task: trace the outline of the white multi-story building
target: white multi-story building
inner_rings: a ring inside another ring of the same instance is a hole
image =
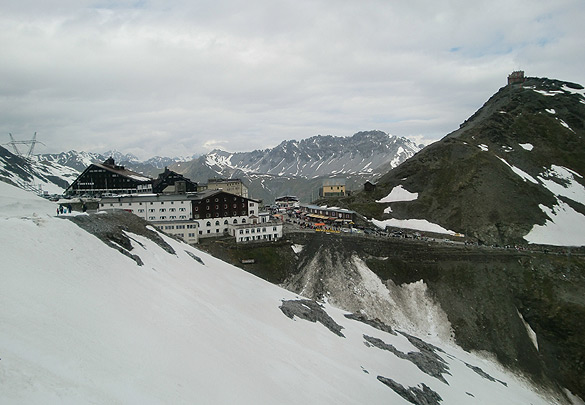
[[[261,222],[236,225],[231,225],[229,228],[230,235],[235,237],[237,243],[248,242],[276,241],[282,238],[283,234],[283,226],[282,222],[276,221],[269,221],[267,222]]]
[[[132,213],[151,223],[156,227],[172,235],[178,236],[188,243],[193,244],[198,243],[199,235],[199,223],[192,218],[192,205],[191,200],[188,195],[184,194],[163,195],[151,194],[143,194],[139,195],[129,195],[114,197],[105,197],[100,201],[99,208],[103,210],[108,210],[121,209]]]
[[[177,235],[189,243],[197,243],[200,238],[214,237],[229,234],[229,227],[235,225],[250,224],[266,217],[258,214],[259,206],[257,201],[225,192],[221,190],[207,190],[203,192],[187,194],[149,194],[106,197],[101,200],[99,208],[103,210],[121,209],[131,212],[170,234]]]

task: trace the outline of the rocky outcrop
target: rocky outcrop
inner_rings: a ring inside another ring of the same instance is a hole
[[[574,215],[585,215],[585,89],[579,85],[550,79],[530,78],[523,83],[503,87],[457,130],[425,148],[402,164],[381,177],[374,192],[363,193],[339,200],[336,204],[351,208],[371,218],[383,219],[423,219],[488,244],[506,245],[526,242],[525,238],[535,225],[542,226],[560,211],[574,211]],[[415,195],[415,199],[386,203],[376,203],[398,186]]]
[[[324,300],[366,319],[377,319],[392,330],[421,332],[447,339],[451,336],[463,349],[493,353],[503,365],[524,373],[537,383],[550,387],[562,386],[585,398],[585,344],[582,338],[585,334],[585,249],[528,251],[435,243],[391,238],[339,237],[315,234],[291,234],[291,243],[305,246],[295,263],[296,273],[289,276],[284,286],[311,299]]]

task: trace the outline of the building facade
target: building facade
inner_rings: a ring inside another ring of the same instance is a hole
[[[101,164],[97,163],[92,164],[86,168],[70,186],[65,190],[65,194],[74,195],[83,195],[85,194],[95,196],[107,193],[120,194],[129,194],[152,193],[152,178],[132,171],[127,169],[123,166],[116,165],[113,158],[109,158]]]
[[[201,238],[215,237],[229,234],[230,225],[250,224],[258,222],[259,218],[265,218],[259,212],[259,205],[257,201],[227,193],[221,190],[208,190],[203,192],[182,194],[159,194],[127,195],[102,198],[98,207],[103,210],[121,209],[133,213],[168,233],[179,236],[190,243]],[[196,237],[191,234],[196,233]]]
[[[275,241],[281,239],[283,235],[283,226],[282,222],[272,221],[264,222],[234,225],[230,225],[229,230],[230,235],[234,237],[237,243],[256,242],[266,242]]]
[[[510,84],[523,83],[525,80],[524,71],[515,71],[508,75],[507,80],[507,84],[510,85]]]
[[[275,204],[279,210],[284,210],[295,209],[299,207],[299,201],[298,197],[294,196],[280,196],[282,197],[277,197],[275,200]]]
[[[120,209],[130,212],[147,221],[152,223],[157,228],[164,231],[169,234],[179,237],[189,244],[196,244],[199,240],[199,223],[192,218],[192,206],[191,201],[188,196],[184,194],[168,195],[146,194],[142,195],[128,195],[113,197],[103,197],[98,205],[101,210],[113,210]]]
[[[319,197],[334,197],[345,196],[346,192],[345,179],[325,179],[322,186],[319,190]]]
[[[305,219],[315,222],[325,222],[333,225],[337,224],[341,225],[354,223],[356,215],[355,211],[334,207],[330,207],[307,204],[301,204],[300,207]]]
[[[228,193],[234,194],[245,198],[249,198],[248,192],[248,188],[243,183],[240,179],[208,179],[208,183],[203,186],[206,190],[222,190]]]
[[[153,180],[152,191],[154,193],[189,193],[198,191],[198,185],[182,175],[165,168],[164,172],[160,174],[157,179]]]

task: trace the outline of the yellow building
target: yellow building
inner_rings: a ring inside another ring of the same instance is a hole
[[[345,179],[337,179],[325,179],[323,182],[323,186],[319,189],[319,193],[320,197],[324,197],[345,196],[346,193]]]
[[[243,197],[248,199],[248,189],[243,183],[240,179],[209,179],[207,185],[203,186],[200,190],[204,188],[208,190],[222,190],[228,193]]]

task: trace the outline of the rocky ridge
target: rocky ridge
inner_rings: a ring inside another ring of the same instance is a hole
[[[576,218],[581,222],[585,221],[585,91],[579,84],[540,78],[528,78],[524,83],[504,86],[457,130],[424,149],[379,179],[375,193],[363,193],[335,202],[377,219],[424,219],[484,243],[495,244],[511,244],[539,240],[529,233],[542,227]],[[380,203],[396,187],[403,189],[417,198]],[[563,244],[570,245],[572,241],[567,237]]]

